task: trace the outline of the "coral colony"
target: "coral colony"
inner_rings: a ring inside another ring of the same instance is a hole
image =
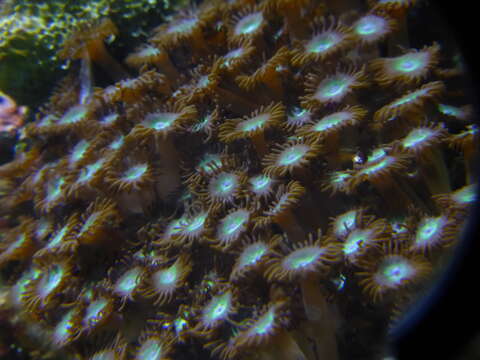
[[[462,71],[439,41],[409,48],[408,13],[418,5],[415,0],[372,0],[353,8],[348,1],[285,0],[206,1],[196,8],[182,10],[153,30],[147,42],[122,59],[113,58],[104,40],[119,31],[110,19],[83,24],[64,44],[59,56],[77,63],[44,106],[37,110],[37,119],[22,128],[23,147],[12,161],[0,167],[2,231],[0,236],[1,310],[15,348],[35,358],[113,359],[374,359],[384,354],[380,340],[421,289],[457,239],[476,195],[475,160],[478,134],[462,86]],[[95,73],[110,77],[110,85],[99,85]]]

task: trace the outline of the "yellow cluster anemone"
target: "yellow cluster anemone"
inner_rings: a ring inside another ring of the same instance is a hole
[[[413,37],[427,21],[409,21],[414,15],[431,13],[428,1],[419,12],[415,0],[202,0],[189,7],[179,5],[167,17],[150,19],[153,29],[141,29],[142,43],[127,41],[122,26],[107,18],[78,28],[59,55],[69,59],[68,75],[60,81],[47,103],[33,111],[32,121],[21,127],[12,158],[0,166],[0,323],[9,330],[14,347],[33,358],[124,359],[156,360],[194,358],[228,360],[257,359],[294,360],[380,358],[379,342],[385,340],[399,306],[416,297],[455,245],[477,198],[478,130],[459,69],[451,70],[456,47],[436,31]],[[117,49],[106,44],[114,38],[123,45]],[[12,352],[0,339],[0,351]]]

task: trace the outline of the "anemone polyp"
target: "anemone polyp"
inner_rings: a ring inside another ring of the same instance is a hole
[[[444,137],[445,139],[446,131],[442,126],[432,127],[425,127],[421,127],[413,128],[404,138],[400,140],[400,144],[405,151],[421,155],[422,151],[440,142]]]
[[[224,292],[212,297],[208,303],[204,306],[201,312],[199,324],[201,328],[209,330],[217,327],[220,323],[225,321],[228,317],[234,310],[234,295],[232,290],[228,290]]]
[[[244,276],[247,272],[261,265],[265,261],[266,257],[271,250],[272,245],[278,241],[279,236],[273,236],[268,242],[263,240],[260,238],[250,238],[246,243],[245,241],[244,246],[239,255],[234,265],[230,275],[230,280],[235,280],[239,278]]]
[[[427,216],[422,217],[417,225],[416,229],[410,248],[413,251],[423,253],[439,247],[450,244],[455,239],[455,230],[454,221],[446,215],[435,216],[437,217]]]
[[[162,337],[152,334],[141,341],[138,347],[135,352],[134,359],[137,360],[159,360],[166,359],[166,355],[170,352],[170,347],[169,342],[164,340],[169,337],[165,335]]]
[[[77,123],[84,119],[86,117],[88,109],[85,105],[78,105],[69,109],[57,122],[58,125],[69,125]]]
[[[211,230],[211,219],[216,212],[217,207],[213,206],[210,210],[201,210],[195,211],[195,213],[185,219],[180,226],[180,231],[175,235],[177,242],[190,244],[193,240],[197,240],[209,235]]]
[[[419,88],[411,91],[392,101],[375,112],[374,117],[374,121],[377,123],[384,123],[393,119],[399,116],[403,116],[407,113],[414,113],[412,114],[421,113],[422,106],[428,101],[437,98],[445,89],[445,85],[440,81],[436,81],[434,82],[426,83]]]
[[[251,214],[249,210],[245,208],[240,208],[232,211],[222,219],[218,225],[216,233],[216,241],[220,247],[225,248],[229,247],[238,240],[247,229],[249,225]]]
[[[445,194],[441,194],[434,196],[435,201],[436,201],[442,206],[446,208],[450,207],[454,209],[465,209],[474,204],[478,198],[478,184],[472,184],[466,185],[450,193]]]
[[[321,103],[340,102],[343,97],[349,92],[349,88],[351,84],[353,84],[354,79],[342,74],[338,74],[338,75],[330,77],[322,81],[319,85],[313,97]]]
[[[359,106],[348,106],[341,110],[327,115],[326,115],[319,120],[299,129],[298,134],[299,136],[312,137],[317,140],[329,135],[345,127],[350,126],[355,124],[366,115],[367,111]]]
[[[229,172],[222,172],[213,178],[212,178],[208,186],[208,191],[209,199],[214,203],[232,203],[237,195],[240,188],[241,183],[241,179],[237,174]]]
[[[373,14],[367,14],[356,21],[352,26],[353,30],[353,34],[364,43],[369,44],[381,40],[391,32],[393,28],[393,25],[391,20],[385,17],[379,15]]]
[[[55,347],[62,347],[70,343],[78,337],[80,333],[80,323],[81,319],[80,317],[79,310],[75,307],[64,314],[61,319],[54,328],[52,332],[52,342]]]
[[[283,176],[288,173],[292,173],[296,169],[300,169],[304,167],[309,163],[311,159],[317,156],[321,149],[320,145],[314,142],[291,141],[281,146],[279,146],[273,150],[270,154],[266,155],[262,161],[262,163],[265,167],[264,171],[266,175],[271,176],[275,175],[279,176]]]
[[[107,229],[111,228],[119,218],[119,216],[114,202],[110,200],[98,198],[95,202],[91,203],[82,217],[82,220],[76,228],[76,238],[79,243],[90,245],[99,243],[106,240],[105,236]]]
[[[11,230],[7,233],[6,239],[2,239],[0,243],[0,268],[6,263],[12,260],[22,260],[30,255],[34,252],[36,247],[32,237],[32,230],[30,222],[26,222]]]
[[[383,86],[387,86],[395,83],[402,84],[413,84],[418,83],[428,75],[432,69],[437,65],[439,56],[439,46],[435,44],[429,47],[424,47],[423,49],[410,51],[402,55],[393,58],[377,59],[373,60],[370,65],[373,70],[376,74],[375,80]]]
[[[312,120],[313,116],[312,112],[308,110],[301,107],[296,106],[291,108],[288,112],[286,121],[283,126],[288,130],[292,130],[300,127],[306,124]]]
[[[74,239],[74,234],[73,229],[78,220],[77,215],[72,215],[65,224],[55,231],[51,236],[45,247],[37,252],[34,256],[41,256],[47,252],[62,252],[66,250],[70,251],[71,249],[75,247],[76,243]]]
[[[352,209],[337,216],[333,221],[332,228],[334,236],[339,239],[344,238],[353,230],[354,230],[357,225],[357,220],[360,215],[361,217],[361,210],[357,209]]]
[[[246,138],[250,138],[256,147],[257,153],[262,154],[266,151],[266,147],[264,138],[264,134],[267,129],[274,127],[280,123],[283,119],[285,114],[285,107],[280,103],[272,103],[266,107],[262,106],[249,115],[241,119],[230,119],[225,121],[219,128],[219,139],[226,142],[231,142],[238,139]]]
[[[172,265],[165,267],[159,265],[152,268],[146,278],[147,283],[143,291],[144,295],[148,297],[155,297],[155,304],[163,304],[171,301],[175,291],[183,285],[191,270],[191,265],[187,256],[183,255],[178,257],[176,261]]]
[[[273,185],[275,184],[275,180],[270,177],[266,175],[260,174],[249,179],[250,191],[258,197],[261,198],[265,198],[273,193]]]
[[[104,294],[100,293],[88,300],[85,308],[83,317],[82,322],[82,326],[84,331],[91,332],[107,323],[108,320],[113,313],[114,309],[114,300],[106,293]]]
[[[138,290],[142,280],[144,273],[144,268],[138,265],[131,268],[124,272],[115,282],[112,287],[112,292],[117,295],[124,299],[128,299],[132,300],[134,296]]]
[[[55,254],[48,253],[41,257],[35,259],[38,266],[38,277],[27,285],[26,289],[22,296],[22,301],[26,304],[29,311],[33,314],[40,309],[50,308],[55,305],[55,296],[68,286],[75,284],[71,277],[72,266],[70,258],[64,259]]]
[[[259,11],[255,11],[257,12],[252,12],[239,17],[236,21],[235,25],[233,27],[233,36],[238,38],[241,37],[250,37],[260,32],[264,25],[265,24],[263,14]]]
[[[375,230],[367,228],[365,229],[357,229],[359,228],[351,230],[343,242],[343,247],[342,249],[344,256],[350,263],[354,264],[358,262],[358,258],[365,254],[370,247],[375,246],[376,237]]]
[[[339,248],[336,244],[330,243],[321,244],[320,232],[316,241],[314,241],[310,233],[308,240],[302,243],[294,243],[285,256],[275,250],[273,257],[267,262],[268,266],[265,275],[269,281],[275,280],[286,281],[292,281],[296,278],[303,277],[310,273],[325,271],[333,263],[339,260]]]
[[[335,24],[331,17],[328,19],[323,19],[316,27],[318,28],[308,40],[302,42],[301,46],[292,52],[292,64],[295,66],[303,66],[313,61],[317,62],[326,60],[344,49],[348,48],[351,39],[350,32],[346,27],[340,24]]]
[[[246,346],[246,347],[257,346],[267,343],[278,332],[281,327],[286,325],[286,320],[283,313],[285,304],[284,302],[270,303],[262,314],[255,319],[250,319],[246,321],[244,328],[238,335],[236,340],[237,346],[241,347]]]
[[[364,291],[368,293],[376,301],[382,299],[386,294],[400,291],[412,284],[419,281],[430,272],[431,266],[425,259],[419,256],[401,254],[397,251],[387,251],[382,257],[374,262],[369,262],[363,265],[364,269],[357,274],[361,277],[360,284],[364,287]]]
[[[352,177],[352,171],[336,171],[328,174],[328,179],[324,182],[322,187],[326,190],[331,191],[332,195],[338,192],[349,193],[351,189],[350,188],[350,181]]]
[[[350,93],[355,89],[365,86],[364,77],[365,70],[362,68],[356,72],[352,69],[345,71],[338,70],[333,74],[321,77],[313,73],[309,74],[305,83],[306,87],[307,95],[303,97],[302,106],[309,108],[313,108],[320,105],[334,104],[340,102]]]
[[[454,118],[459,120],[466,121],[470,118],[472,114],[472,110],[471,106],[466,105],[466,106],[459,107],[447,104],[439,103],[437,106],[438,111],[442,114],[448,117]]]
[[[77,165],[85,156],[91,144],[88,140],[84,139],[82,139],[74,146],[71,152],[69,159],[69,167],[73,167]]]
[[[67,186],[67,182],[66,177],[61,173],[57,173],[54,177],[49,179],[43,184],[43,188],[40,194],[37,195],[36,205],[38,206],[40,210],[47,213],[52,211],[52,209],[59,205],[65,196],[65,189]]]

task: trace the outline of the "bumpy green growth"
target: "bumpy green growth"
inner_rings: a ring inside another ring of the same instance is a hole
[[[46,101],[38,94],[49,94],[52,86],[59,78],[68,66],[68,62],[63,62],[57,57],[57,53],[66,37],[82,22],[96,20],[103,17],[110,17],[120,30],[119,41],[115,41],[113,53],[122,53],[122,48],[144,40],[146,35],[145,31],[155,26],[164,14],[172,9],[175,2],[175,8],[183,6],[184,0],[131,0],[127,1],[107,0],[83,0],[75,1],[53,0],[5,0],[0,6],[0,58],[2,65],[0,69],[0,88],[11,96],[19,103],[34,107]]]

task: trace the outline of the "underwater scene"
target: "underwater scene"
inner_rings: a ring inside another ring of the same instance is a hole
[[[143,0],[38,1],[0,0],[0,359],[164,360],[168,359],[329,360],[394,360],[388,344],[391,331],[447,264],[477,199],[477,158],[478,128],[474,121],[473,97],[467,90],[465,67],[455,42],[431,2],[418,0],[216,0],[195,1]]]

